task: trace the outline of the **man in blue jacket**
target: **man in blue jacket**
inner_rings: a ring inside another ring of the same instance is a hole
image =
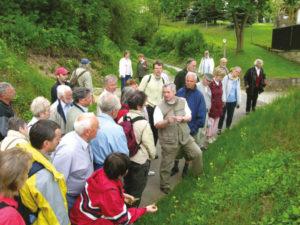
[[[190,129],[190,134],[194,137],[197,144],[200,145],[198,138],[198,132],[199,128],[203,128],[205,123],[206,115],[206,106],[204,97],[202,93],[197,89],[196,85],[197,81],[197,77],[196,73],[192,72],[188,72],[185,79],[185,86],[179,89],[176,95],[179,97],[181,97],[185,98],[192,113],[192,118],[188,125]],[[183,157],[182,156],[178,155],[171,172],[171,176],[175,175],[179,170],[178,163],[179,165],[179,159]],[[186,160],[184,167],[182,175],[183,177],[187,174],[189,162],[187,161]]]

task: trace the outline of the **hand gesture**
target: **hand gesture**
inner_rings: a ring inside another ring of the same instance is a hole
[[[149,213],[155,213],[158,209],[156,205],[155,204],[151,204],[151,205],[146,206],[146,211]]]
[[[135,197],[131,195],[124,193],[124,199],[125,203],[126,203],[130,205],[132,205],[134,203],[135,199]]]

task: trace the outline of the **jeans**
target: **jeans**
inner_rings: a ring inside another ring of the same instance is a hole
[[[230,128],[232,121],[234,113],[235,108],[237,104],[237,102],[226,102],[226,103],[223,109],[223,113],[221,117],[220,118],[218,125],[218,128],[219,130],[222,129],[224,120],[227,112],[226,123],[226,128]]]
[[[121,90],[123,90],[123,89],[126,85],[127,80],[131,79],[131,75],[125,75],[125,77],[121,77]]]

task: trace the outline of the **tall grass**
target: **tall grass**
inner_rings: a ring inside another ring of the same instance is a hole
[[[300,179],[299,175],[300,167],[300,156],[299,152],[300,144],[300,101],[300,90],[290,91],[289,96],[278,99],[271,105],[259,109],[254,113],[249,115],[230,131],[226,131],[204,154],[204,167],[205,175],[197,179],[193,178],[184,179],[171,194],[167,196],[158,203],[159,210],[156,215],[148,215],[137,224],[174,224],[178,225],[189,224],[239,224],[300,224]]]

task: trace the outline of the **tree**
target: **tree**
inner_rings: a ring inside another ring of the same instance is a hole
[[[186,11],[189,7],[192,1],[193,0],[169,0],[167,1],[161,1],[161,4],[162,10],[166,16],[172,20],[173,21],[179,20],[186,16]]]
[[[268,0],[232,0],[224,2],[226,11],[227,11],[229,18],[230,16],[233,20],[235,30],[236,40],[237,40],[236,47],[236,52],[238,53],[242,51],[243,51],[244,37],[244,29],[247,22],[251,14],[264,7],[267,1]]]

